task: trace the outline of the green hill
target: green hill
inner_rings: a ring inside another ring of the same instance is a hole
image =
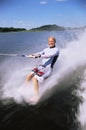
[[[56,31],[65,30],[65,27],[56,25],[55,24],[53,25],[46,25],[35,28],[30,29],[29,31]]]

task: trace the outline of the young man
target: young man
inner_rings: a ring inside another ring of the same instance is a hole
[[[28,57],[35,58],[42,58],[42,60],[41,64],[34,68],[33,69],[31,73],[30,71],[30,75],[29,73],[26,78],[26,82],[30,81],[32,79],[34,87],[34,91],[37,97],[39,94],[39,86],[38,82],[40,82],[45,81],[43,80],[50,76],[51,73],[55,63],[59,55],[59,51],[56,47],[55,42],[56,44],[56,39],[53,37],[49,37],[48,39],[48,43],[49,47],[44,49],[43,51],[38,53],[29,55]]]

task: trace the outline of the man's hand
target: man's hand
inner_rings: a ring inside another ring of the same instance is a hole
[[[40,54],[36,54],[35,57],[36,58],[40,58],[42,56]]]
[[[28,55],[29,58],[35,58],[35,55],[33,54]]]
[[[39,54],[29,54],[31,55],[27,55],[27,57],[32,58],[40,58],[42,56]]]

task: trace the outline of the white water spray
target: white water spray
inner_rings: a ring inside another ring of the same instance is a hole
[[[42,96],[47,90],[51,88],[55,85],[58,84],[60,79],[64,77],[65,77],[65,75],[74,70],[79,66],[82,66],[86,64],[86,35],[85,37],[86,33],[85,31],[84,34],[80,36],[79,35],[79,39],[74,41],[67,44],[67,47],[60,50],[60,55],[53,71],[53,72],[52,76],[47,79],[46,80],[43,84],[40,84],[40,96]],[[26,62],[25,66],[21,67],[21,69],[19,69],[19,62],[15,63],[14,62],[13,69],[11,67],[11,73],[8,69],[8,71],[4,73],[6,73],[5,82],[3,84],[3,99],[8,98],[12,98],[16,101],[18,102],[22,102],[24,99],[27,103],[31,97],[32,95],[33,97],[33,86],[32,82],[28,87],[26,87],[25,80],[26,75],[31,71],[31,68],[33,68],[32,64],[27,65],[27,63]],[[7,66],[6,61],[4,65],[5,66]],[[11,64],[11,62],[8,63]],[[25,69],[22,68],[24,67]],[[35,62],[34,60],[33,62]]]

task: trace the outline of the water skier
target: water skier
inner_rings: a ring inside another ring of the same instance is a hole
[[[32,79],[34,87],[34,91],[37,98],[39,95],[39,82],[43,82],[45,79],[51,75],[54,65],[59,55],[59,50],[57,48],[55,42],[56,44],[56,39],[53,37],[49,37],[48,39],[48,43],[49,47],[44,49],[44,50],[35,54],[28,55],[30,56],[28,57],[35,58],[41,58],[42,60],[41,64],[33,68],[33,70],[28,74],[26,78],[26,82],[28,82]]]

